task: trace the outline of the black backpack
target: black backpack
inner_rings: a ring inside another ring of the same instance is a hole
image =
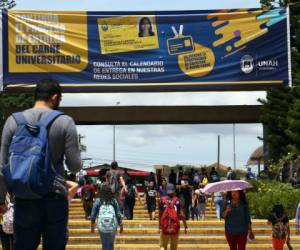
[[[217,173],[212,173],[210,177],[211,178],[211,182],[216,182],[220,181],[220,178]]]
[[[236,180],[237,178],[236,172],[234,171],[233,171],[229,174],[228,179],[229,180]]]
[[[111,171],[110,184],[111,189],[113,194],[117,193],[119,190],[118,174],[114,171]]]
[[[199,203],[205,203],[206,202],[206,198],[204,194],[200,193],[199,196],[199,200],[198,198]]]
[[[135,195],[136,195],[134,186],[132,185],[129,186],[127,191],[128,191],[126,195],[125,196],[125,200],[128,201],[134,201],[135,199]]]

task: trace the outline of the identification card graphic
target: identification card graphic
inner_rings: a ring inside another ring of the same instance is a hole
[[[101,50],[101,54],[108,54],[115,53],[128,52],[142,50],[150,50],[159,48],[158,36],[157,29],[156,21],[154,16],[125,16],[121,17],[99,18],[98,20],[98,24],[100,39]]]
[[[168,51],[170,55],[174,55],[186,53],[195,51],[194,50],[194,46],[193,39],[191,36],[184,36],[180,37],[176,37],[168,39],[167,42]]]

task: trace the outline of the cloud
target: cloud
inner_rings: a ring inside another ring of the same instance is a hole
[[[134,146],[138,147],[146,145],[150,143],[150,140],[148,138],[141,136],[128,136],[121,140],[124,141],[126,143],[132,145],[130,146]]]
[[[256,92],[196,92],[174,93],[112,93],[90,94],[64,94],[62,104],[62,106],[115,106],[118,101],[120,105],[124,106],[143,105],[205,105],[258,105],[257,98],[265,98],[266,94],[262,91],[258,91]]]
[[[232,151],[233,147],[232,128],[232,124],[226,124],[222,125],[130,125],[132,126],[124,125],[116,126],[116,145],[117,159],[124,164],[134,164],[140,166],[145,165],[162,164],[164,163],[173,165],[178,163],[187,164],[209,164],[216,161],[217,139],[218,133],[221,137],[221,161],[225,164],[232,166]],[[108,162],[112,160],[112,134],[112,126],[106,125],[104,126],[78,126],[78,131],[87,137],[82,141],[87,147],[87,151],[83,157],[92,157],[94,161]],[[262,135],[262,126],[259,124],[236,124],[236,130],[237,134],[236,139],[237,161],[239,166],[244,166],[249,156],[262,143],[256,137]]]
[[[132,146],[138,147],[143,145],[147,145],[149,144],[158,138],[165,139],[178,139],[183,138],[189,136],[202,136],[210,135],[208,136],[220,135],[224,138],[225,137],[232,137],[233,133],[233,126],[230,124],[216,125],[218,124],[212,124],[208,125],[206,124],[204,125],[125,125],[117,126],[117,131],[119,140]],[[262,128],[261,124],[236,124],[236,136],[251,136],[256,137],[262,135]]]

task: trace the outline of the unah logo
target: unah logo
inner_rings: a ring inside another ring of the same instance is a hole
[[[241,58],[241,70],[246,74],[248,74],[252,72],[254,68],[254,62],[253,57],[249,55],[246,55]]]
[[[278,70],[279,66],[279,61],[276,59],[269,59],[267,60],[261,60],[257,62],[257,66],[258,70],[263,71],[267,71]]]

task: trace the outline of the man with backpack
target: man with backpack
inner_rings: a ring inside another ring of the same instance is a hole
[[[124,208],[124,216],[129,220],[133,220],[134,215],[133,213],[135,205],[136,199],[137,197],[141,206],[142,204],[137,188],[133,183],[132,179],[130,178],[128,178],[126,182],[127,192],[125,195]]]
[[[250,167],[246,169],[248,170],[247,171],[246,176],[245,176],[247,181],[254,180],[255,179],[255,175],[252,171]]]
[[[111,170],[106,173],[106,178],[111,188],[112,192],[116,199],[118,199],[119,193],[122,188],[124,188],[124,191],[127,192],[126,185],[123,177],[121,173],[118,169],[118,163],[115,161],[114,160],[111,164]]]
[[[185,230],[185,235],[188,229],[186,221],[184,212],[183,211],[183,207],[180,201],[175,195],[175,188],[173,184],[169,183],[166,188],[168,196],[160,199],[159,204],[159,231],[161,235],[161,247],[165,250],[167,250],[170,241],[170,250],[177,250],[179,233],[180,231],[180,223],[179,218],[182,218]]]
[[[61,86],[55,81],[50,79],[38,81],[35,91],[35,103],[33,108],[14,114],[7,119],[3,131],[1,144],[0,163],[1,172],[0,179],[0,204],[3,209],[7,190],[15,196],[14,225],[14,250],[30,250],[37,249],[42,236],[44,250],[64,250],[67,242],[68,200],[68,190],[64,176],[64,157],[66,165],[70,171],[76,173],[81,169],[81,162],[78,139],[75,123],[72,118],[57,111],[62,97]]]
[[[233,171],[231,167],[228,167],[227,170],[228,170],[227,175],[227,180],[237,180],[237,176],[235,171]]]
[[[221,181],[220,180],[220,177],[218,172],[216,171],[215,167],[212,167],[209,175],[210,179],[211,184],[212,183]]]
[[[81,197],[83,206],[85,213],[85,219],[90,219],[90,217],[93,205],[93,199],[94,201],[96,191],[90,179],[86,179],[86,184],[82,187],[81,192]]]

